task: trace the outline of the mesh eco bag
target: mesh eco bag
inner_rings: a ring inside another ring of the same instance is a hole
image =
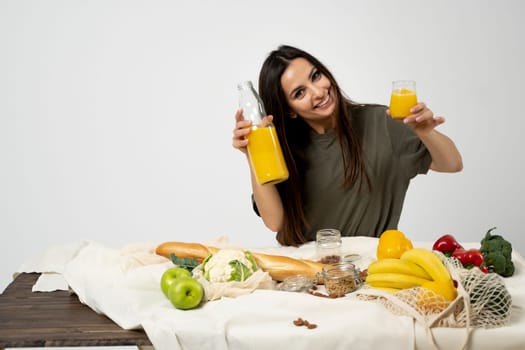
[[[471,330],[476,327],[490,328],[506,325],[510,319],[512,298],[510,294],[506,288],[502,277],[495,273],[483,273],[477,268],[465,269],[457,259],[445,257],[442,253],[435,252],[444,263],[454,280],[458,282],[456,299],[450,302],[443,297],[429,290],[420,287],[407,289],[394,293],[390,293],[366,286],[357,292],[359,298],[365,300],[374,300],[381,303],[394,314],[412,317],[426,328],[431,341],[436,347],[431,328],[436,327],[447,327],[466,328],[466,337],[462,349],[468,345]]]

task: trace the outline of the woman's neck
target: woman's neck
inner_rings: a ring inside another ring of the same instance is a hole
[[[312,121],[313,120],[306,121],[307,123],[314,132],[318,134],[324,134],[336,128],[337,122],[336,124],[336,119],[333,115],[331,117],[324,120]]]

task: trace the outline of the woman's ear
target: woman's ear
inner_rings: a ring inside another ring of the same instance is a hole
[[[293,119],[297,118],[297,114],[293,112],[289,112],[289,116],[292,120]]]

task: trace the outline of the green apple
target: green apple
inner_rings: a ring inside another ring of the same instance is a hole
[[[163,292],[167,297],[168,295],[168,290],[171,284],[177,279],[181,277],[191,277],[191,272],[183,268],[177,267],[174,267],[167,269],[163,274],[160,281],[160,285]]]
[[[184,277],[184,276],[176,279],[170,286],[168,290],[168,298],[174,306],[178,309],[186,310],[195,308],[200,304],[203,298],[204,294],[204,289],[200,282],[195,279],[191,277]]]

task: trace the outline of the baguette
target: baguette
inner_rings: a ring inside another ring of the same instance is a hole
[[[272,278],[277,281],[282,281],[287,277],[295,275],[305,275],[315,280],[317,272],[323,271],[323,268],[327,269],[334,266],[304,259],[298,259],[280,255],[274,255],[251,252],[258,266],[264,271],[268,272]],[[200,263],[210,254],[216,253],[220,249],[215,247],[207,246],[197,243],[173,242],[166,242],[159,245],[156,249],[156,254],[169,258],[171,252],[180,258],[194,258]]]
[[[200,263],[210,254],[214,254],[219,250],[218,248],[206,246],[202,244],[196,243],[174,242],[165,242],[156,247],[156,254],[169,258],[171,253],[175,255],[180,258],[194,258]]]

